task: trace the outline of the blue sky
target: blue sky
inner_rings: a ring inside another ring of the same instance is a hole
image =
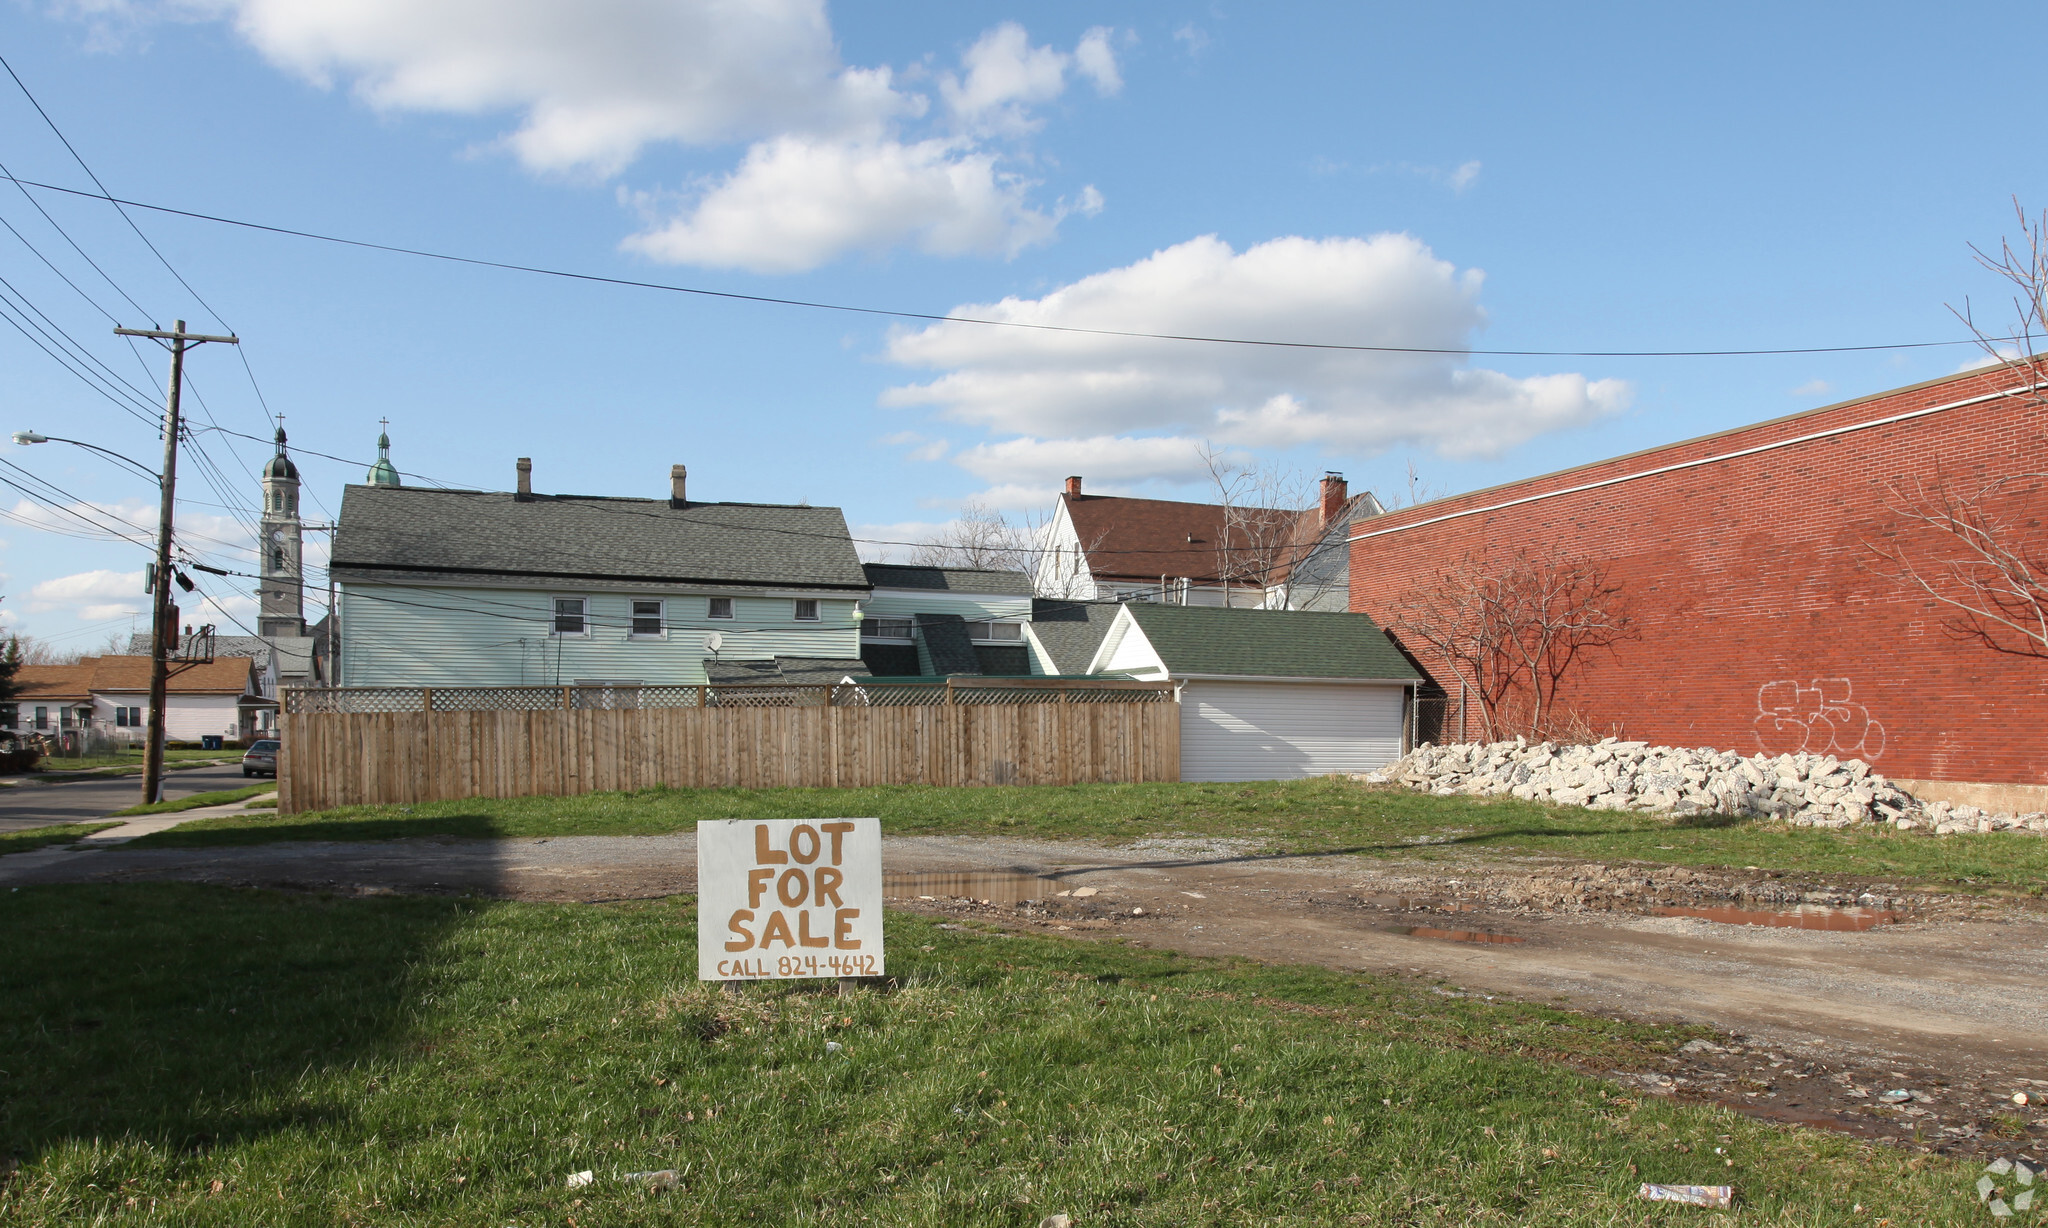
[[[0,8],[0,50],[109,189],[133,200],[436,251],[744,293],[1088,327],[1352,343],[1584,351],[1842,346],[1962,337],[1946,306],[1970,297],[2001,323],[2001,289],[1968,254],[2014,230],[2010,197],[2048,204],[2030,134],[2032,85],[1993,52],[2048,35],[2039,6],[1991,4],[1962,22],[1932,6],[1493,6],[753,3],[331,0],[12,0]],[[1106,339],[915,323],[573,282],[354,250],[137,211],[135,221],[210,310],[102,203],[34,192],[69,241],[11,183],[1,189],[0,271],[19,297],[154,401],[163,359],[114,340],[108,317],[238,330],[254,380],[223,346],[190,359],[201,424],[265,435],[264,405],[284,415],[308,482],[307,515],[331,514],[388,416],[399,468],[443,484],[506,489],[523,454],[543,491],[661,496],[670,463],[688,464],[694,498],[834,504],[876,542],[913,539],[977,499],[1021,517],[1048,507],[1060,476],[1083,473],[1091,490],[1204,498],[1200,448],[1393,492],[1413,469],[1436,490],[1465,490],[1939,376],[1971,360],[1966,348],[1746,358],[1389,357]],[[53,508],[153,525],[149,483],[90,453],[50,443],[3,454],[62,494],[0,488],[0,624],[81,647],[129,627],[144,552]],[[0,426],[82,438],[155,465],[154,429],[0,326]],[[184,473],[181,523],[202,560],[244,571],[262,445],[209,429]],[[0,80],[0,162],[21,178],[89,189],[85,174],[9,81]],[[211,580],[222,624],[251,619],[246,581]]]

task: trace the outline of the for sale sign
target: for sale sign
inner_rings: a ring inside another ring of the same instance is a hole
[[[878,976],[883,974],[881,838],[878,818],[699,822],[697,830],[700,980],[740,980]]]

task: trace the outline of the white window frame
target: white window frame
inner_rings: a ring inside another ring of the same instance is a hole
[[[736,618],[735,597],[713,597],[707,598],[707,619],[724,620],[731,620]],[[725,613],[718,613],[720,601],[724,603]]]
[[[550,600],[550,611],[549,626],[550,638],[591,638],[590,598],[586,595],[551,595]],[[582,627],[580,631],[569,632],[560,630],[561,611],[558,604],[565,601],[575,601],[581,604],[579,619]]]
[[[1025,642],[1021,622],[1007,619],[981,620],[970,625],[970,637],[973,642],[1010,645],[1020,645]],[[1015,628],[1016,634],[1012,636],[999,637],[993,634],[993,629],[999,625]]]
[[[628,598],[628,638],[635,640],[661,640],[666,638],[668,626],[666,614],[666,601],[662,599]],[[643,616],[639,612],[638,607],[644,604],[654,605],[657,629],[650,632],[640,630],[638,624]]]
[[[863,620],[861,634],[863,640],[879,642],[908,644],[914,642],[914,618],[869,617]],[[904,629],[903,635],[886,635],[881,633],[879,624],[900,624]]]
[[[815,598],[794,598],[793,603],[793,620],[801,622],[822,622],[822,600]],[[808,618],[804,612],[807,605],[811,611]]]

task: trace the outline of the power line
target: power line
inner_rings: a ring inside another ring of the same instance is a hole
[[[579,272],[465,256],[349,238],[168,207],[14,177],[0,168],[0,173],[17,184],[176,216],[269,233],[432,260],[614,286],[662,291],[716,299],[901,319],[1065,334],[1220,345],[1324,351],[1480,357],[1617,358],[1687,358],[1773,356],[1869,352],[1982,345],[1979,339],[1850,345],[1703,350],[1555,350],[1369,345],[1164,333],[1027,322],[903,310],[751,294]],[[2028,337],[1992,338],[1993,342],[2032,339]]]

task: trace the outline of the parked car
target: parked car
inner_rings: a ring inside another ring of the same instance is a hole
[[[245,778],[260,774],[273,776],[277,775],[277,753],[281,743],[274,739],[254,741],[242,757],[242,768]]]

